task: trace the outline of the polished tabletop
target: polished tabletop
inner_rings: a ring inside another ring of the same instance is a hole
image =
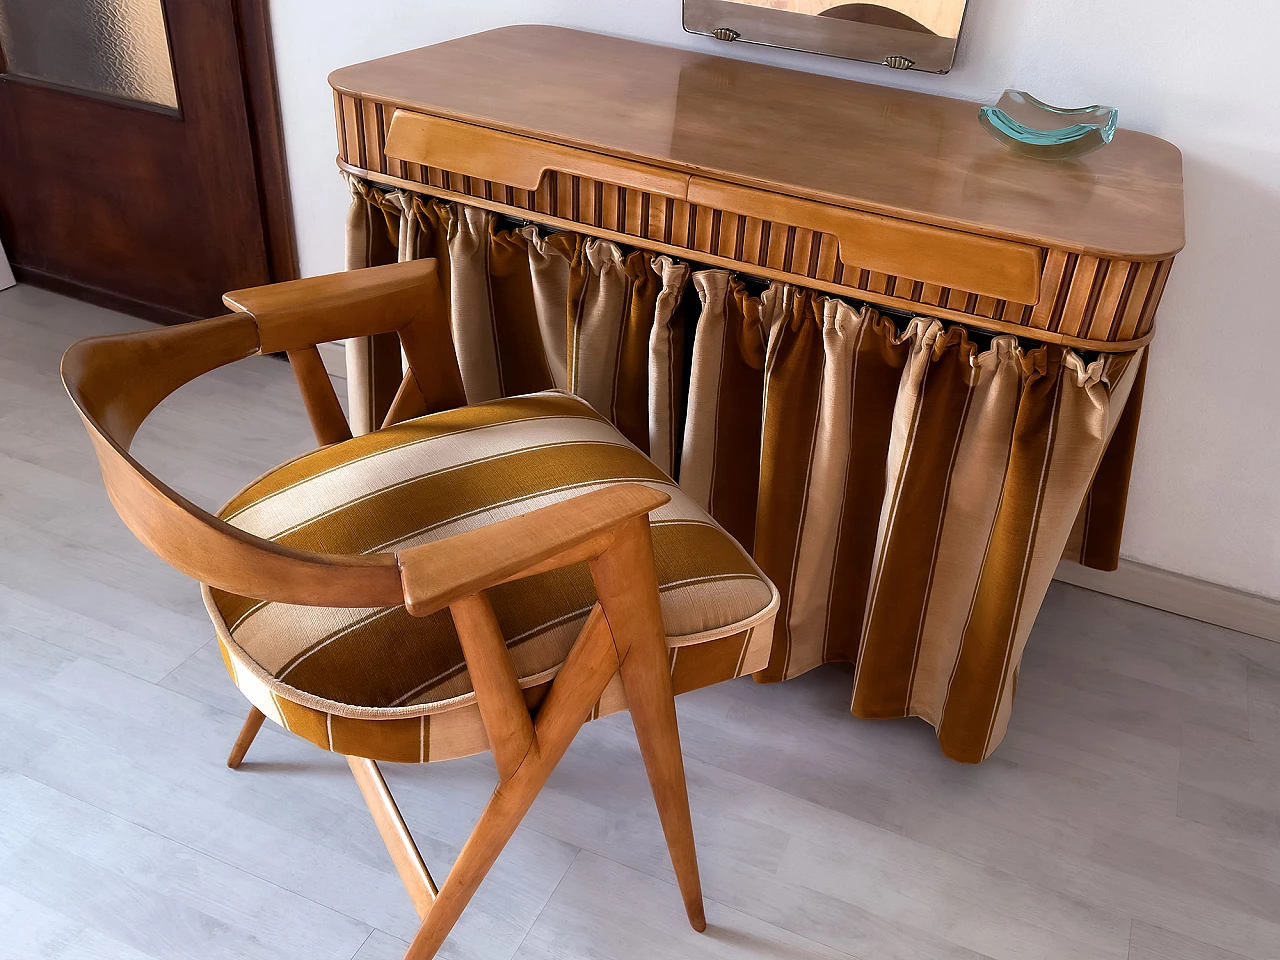
[[[989,137],[978,123],[975,103],[556,27],[513,25],[340,69],[329,78],[336,90],[389,104],[679,170],[863,210],[1104,257],[1151,261],[1173,255],[1184,243],[1181,153],[1172,144],[1147,134],[1121,129],[1107,148],[1073,161],[1042,161],[1015,154]]]

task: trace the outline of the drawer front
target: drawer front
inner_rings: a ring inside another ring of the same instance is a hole
[[[838,256],[846,271],[858,268],[889,276],[906,277],[924,284],[966,291],[984,297],[1033,305],[1038,301],[1042,266],[1040,248],[1033,246],[843,208],[696,176],[690,182],[688,198],[689,203],[751,216],[834,236],[838,242]]]
[[[535,192],[549,172],[585,178],[666,197],[684,199],[690,178],[687,174],[461,122],[397,109],[387,131],[383,152],[388,158],[446,170]]]

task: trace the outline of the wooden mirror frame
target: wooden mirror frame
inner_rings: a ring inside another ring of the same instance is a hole
[[[960,29],[952,37],[839,18],[752,5],[731,0],[683,0],[683,26],[686,32],[711,36],[723,41],[740,41],[880,64],[898,69],[946,74],[953,65]],[[967,0],[951,0],[962,5],[961,27]]]

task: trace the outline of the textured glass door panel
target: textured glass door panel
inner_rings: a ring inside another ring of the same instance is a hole
[[[0,44],[8,72],[108,95],[177,108],[177,97],[161,0],[0,0]]]

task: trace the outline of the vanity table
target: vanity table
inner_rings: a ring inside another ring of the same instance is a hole
[[[761,324],[758,364],[746,349],[743,370],[762,381],[761,396],[749,400],[748,432],[764,424],[750,525],[736,530],[786,597],[770,665],[757,678],[778,681],[831,659],[858,663],[853,711],[861,717],[920,715],[938,727],[944,751],[960,760],[979,761],[997,745],[1008,718],[1021,650],[1059,555],[1114,569],[1149,344],[1172,261],[1184,243],[1181,155],[1174,146],[1153,136],[1121,129],[1107,148],[1072,162],[1044,162],[1011,154],[977,124],[977,104],[559,28],[518,25],[338,70],[333,75],[340,164],[354,190],[351,267],[419,254],[392,233],[416,197],[502,215],[541,232],[566,231],[665,263],[763,281],[814,303],[828,365],[789,385],[771,380],[801,322]],[[822,296],[874,307],[897,385],[883,414],[875,457],[858,460],[868,441],[853,444],[831,474],[830,515],[799,516],[824,500],[812,485],[841,430],[854,437],[859,417],[848,413],[831,358],[842,309]],[[402,382],[398,353],[372,341],[348,345],[354,422],[374,427]],[[925,481],[913,473],[912,446],[937,419],[976,424],[1011,391],[1018,396],[991,436],[955,426]],[[842,532],[852,504],[873,495],[876,504],[862,524],[863,559],[847,559],[854,533]],[[947,379],[920,371],[955,350],[957,399],[929,412]],[[928,513],[935,519],[907,548],[892,541],[899,515]],[[1081,438],[1070,467],[1049,466],[1052,460],[1077,422]],[[788,423],[785,403],[814,405],[813,429]],[[1017,459],[1043,433],[1040,468]],[[715,510],[715,480],[688,481]],[[822,545],[827,561],[806,562],[802,538]],[[809,446],[769,459],[798,430]],[[720,399],[716,422],[727,431],[730,403]],[[774,516],[791,498],[802,502],[785,521]],[[692,437],[706,431],[684,426],[685,470]],[[1006,374],[983,373],[999,356],[1008,361]],[[705,320],[711,279],[700,281]],[[961,517],[977,525],[962,533],[950,529]],[[695,368],[691,390],[706,389]],[[840,612],[846,592],[857,602]],[[1056,488],[1059,468],[1072,474]]]

